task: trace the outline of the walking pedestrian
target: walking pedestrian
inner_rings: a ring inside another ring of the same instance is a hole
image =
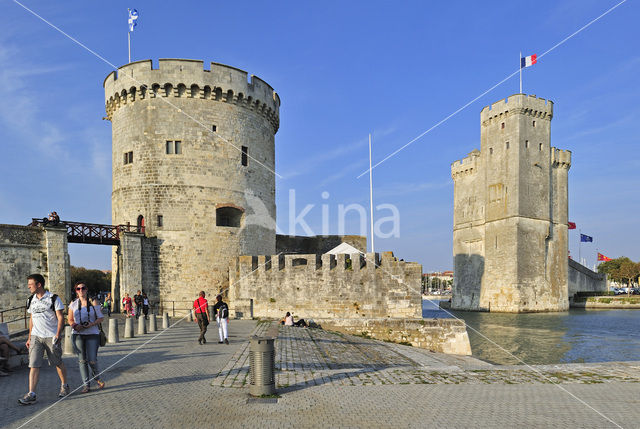
[[[143,299],[142,294],[140,290],[138,290],[136,295],[134,297],[135,307],[136,305],[135,312],[135,316],[137,320],[142,313]]]
[[[99,389],[103,389],[106,385],[100,378],[98,369],[97,354],[100,343],[100,332],[98,326],[103,320],[103,316],[98,306],[94,304],[88,296],[88,290],[84,281],[77,281],[75,285],[75,290],[78,298],[69,305],[68,319],[72,329],[72,339],[74,350],[77,354],[80,372],[84,385],[81,393],[88,393],[90,390],[90,382],[94,379]]]
[[[29,405],[36,402],[36,390],[39,378],[40,369],[42,365],[45,351],[50,364],[56,366],[57,372],[61,382],[59,397],[66,397],[69,393],[69,387],[66,380],[66,370],[62,358],[61,336],[64,325],[63,304],[59,297],[44,289],[45,279],[41,274],[33,274],[27,277],[28,287],[32,295],[27,301],[27,311],[30,315],[28,339],[26,345],[29,350],[29,392],[17,401],[23,405]]]
[[[125,313],[126,317],[130,317],[132,312],[132,301],[128,293],[125,293],[125,297],[123,298],[122,303]]]
[[[149,304],[149,300],[146,293],[143,292],[142,295],[143,301],[142,310],[145,317],[145,319],[149,320],[148,319],[148,314],[150,305]]]
[[[226,343],[224,344],[229,344],[228,337],[228,326],[229,312],[228,305],[222,300],[222,296],[220,294],[216,296],[216,303],[214,306],[214,310],[219,329],[219,337],[220,339],[219,344]]]
[[[107,314],[110,318],[111,315],[111,311],[112,301],[111,293],[108,293],[103,304],[103,308],[106,310]]]
[[[208,302],[205,298],[205,292],[201,291],[198,298],[194,302],[193,307],[195,311],[196,321],[200,329],[200,335],[198,339],[199,344],[206,344],[206,340],[205,336],[209,322],[209,313]]]

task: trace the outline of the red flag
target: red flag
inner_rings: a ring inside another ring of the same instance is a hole
[[[603,255],[604,254],[598,253],[597,254],[597,261],[602,261],[606,262],[607,261],[611,261],[612,259]]]
[[[574,229],[576,229],[576,224],[573,222],[568,222],[568,228],[569,230]]]

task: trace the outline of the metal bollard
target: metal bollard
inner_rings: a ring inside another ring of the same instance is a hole
[[[193,314],[193,310],[189,310],[189,321],[192,322],[193,322],[194,319],[193,316],[194,318]]]
[[[157,325],[156,316],[155,314],[151,314],[149,317],[149,325],[148,332],[156,332],[157,330]]]
[[[72,339],[72,330],[71,326],[65,326],[64,331],[63,355],[73,355],[74,353]]]
[[[144,317],[140,317],[138,320],[138,328],[137,335],[141,336],[147,333],[146,322],[145,318]]]
[[[109,318],[108,340],[109,345],[110,344],[114,344],[119,342],[119,335],[118,328],[117,319],[113,318]]]
[[[276,393],[275,386],[275,357],[274,338],[270,337],[259,337],[253,336],[250,341],[250,353],[249,357],[250,363],[250,384],[249,393],[253,396],[272,395]]]
[[[130,318],[126,318],[125,321],[125,329],[124,338],[134,338],[134,331],[133,320]]]
[[[168,312],[165,312],[163,318],[163,329],[168,329],[170,326],[170,321]]]

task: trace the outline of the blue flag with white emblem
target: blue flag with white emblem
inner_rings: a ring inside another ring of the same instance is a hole
[[[583,242],[593,242],[593,237],[584,234],[580,234],[580,241]]]
[[[137,25],[138,13],[136,9],[131,9],[133,10],[129,10],[128,24],[129,26],[129,32],[133,32],[135,26]]]

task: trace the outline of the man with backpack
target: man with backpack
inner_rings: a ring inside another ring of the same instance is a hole
[[[218,323],[219,329],[219,337],[220,339],[219,344],[226,343],[224,344],[229,344],[228,337],[228,324],[229,312],[228,305],[222,301],[222,297],[220,294],[216,296],[216,303],[213,308],[216,315],[216,319]]]
[[[137,320],[142,312],[143,303],[144,299],[140,290],[138,290],[136,295],[134,297],[134,302],[136,306],[135,312],[135,316]]]
[[[61,387],[58,397],[66,397],[69,393],[69,387],[66,381],[66,370],[62,358],[62,334],[64,326],[63,304],[59,297],[44,289],[45,279],[41,274],[33,274],[28,277],[28,288],[32,294],[27,303],[27,312],[30,313],[29,333],[26,345],[29,350],[29,392],[17,401],[23,405],[29,405],[36,402],[36,390],[39,378],[39,372],[42,365],[45,351],[51,365],[55,365],[61,382]]]

